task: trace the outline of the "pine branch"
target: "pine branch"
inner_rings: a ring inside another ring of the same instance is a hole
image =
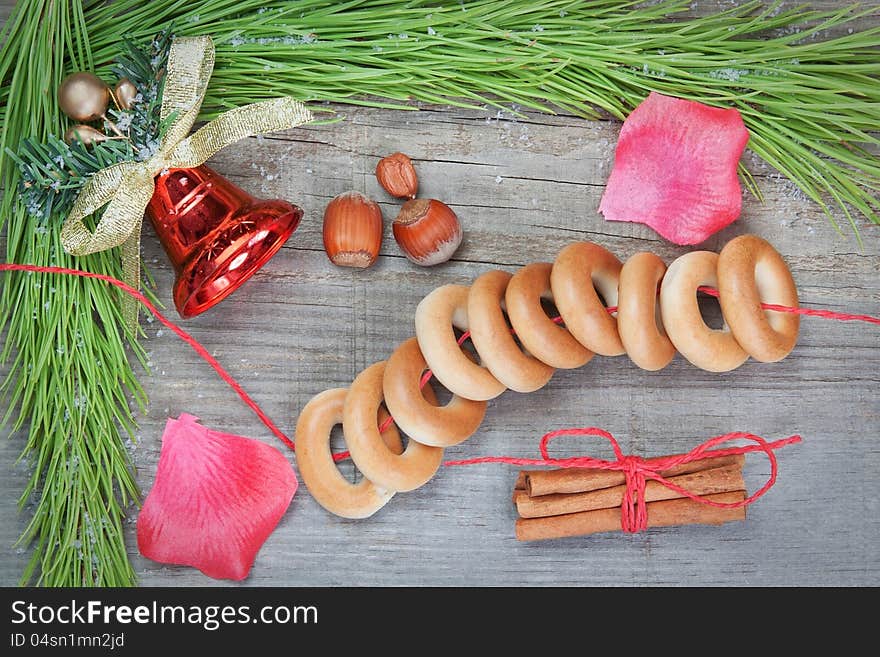
[[[17,152],[6,147],[7,155],[17,164],[20,176],[18,188],[21,202],[32,216],[40,220],[46,220],[54,213],[65,215],[70,209],[78,194],[91,175],[103,168],[119,162],[148,159],[157,150],[171,117],[161,122],[160,117],[165,68],[172,39],[170,27],[166,27],[144,46],[127,37],[123,39],[125,49],[119,53],[112,68],[118,79],[127,78],[139,89],[130,109],[108,108],[108,118],[103,127],[105,134],[113,134],[109,125],[111,121],[116,129],[126,134],[127,139],[112,138],[88,146],[75,139],[69,144],[51,133],[44,143],[28,136],[21,140]]]
[[[115,141],[98,144],[90,148],[78,141],[68,144],[51,134],[44,144],[32,138],[23,138],[17,153],[7,148],[6,153],[18,166],[20,176],[19,197],[29,214],[38,219],[46,220],[54,213],[64,214],[71,206],[79,192],[90,176],[99,170],[124,159],[129,159],[131,151],[130,145]]]
[[[168,25],[144,45],[129,37],[123,39],[124,46],[111,68],[117,79],[128,78],[139,91],[130,110],[111,110],[111,114],[118,127],[120,123],[129,131],[129,136],[137,148],[135,159],[145,160],[156,151],[164,133],[164,127],[160,121],[161,102],[168,56],[172,40],[172,26]]]
[[[719,12],[694,18],[676,17],[691,5],[683,0],[653,3],[557,0],[464,0],[460,2],[365,0],[357,2],[237,0],[216,0],[195,6],[171,0],[118,0],[88,13],[97,62],[107,61],[118,49],[113,32],[121,27],[140,36],[173,19],[180,35],[210,33],[217,44],[217,63],[201,113],[206,119],[225,109],[266,97],[290,95],[300,99],[413,109],[413,100],[478,108],[490,104],[508,111],[523,108],[593,117],[598,109],[621,119],[652,91],[739,109],[752,136],[750,148],[824,208],[832,222],[842,214],[858,238],[858,215],[880,225],[880,175],[876,153],[880,143],[880,30],[876,23],[878,1],[815,12],[804,5],[785,10],[779,2],[743,2]],[[866,29],[847,28],[868,17]]]
[[[123,525],[127,505],[139,495],[126,443],[133,438],[133,419],[128,406],[131,398],[143,408],[145,397],[128,357],[145,361],[143,347],[127,338],[119,306],[119,295],[101,282],[47,275],[5,274],[0,282],[0,333],[7,333],[0,352],[0,361],[11,361],[10,373],[0,387],[0,425],[23,433],[22,459],[31,466],[31,475],[19,501],[33,515],[19,543],[34,549],[20,582],[57,586],[133,585],[137,580],[127,557]],[[49,135],[64,132],[64,122],[54,96],[45,90],[57,89],[64,75],[93,61],[79,0],[61,3],[48,0],[29,0],[16,6],[0,56],[0,98],[15,98],[13,103],[0,102],[0,173],[5,191],[18,189],[21,166],[11,166],[8,149],[26,142],[27,162],[40,161],[33,175],[52,191],[47,209],[48,219],[31,215],[13,192],[0,198],[0,223],[6,226],[6,257],[7,261],[91,270],[122,277],[118,248],[78,259],[63,252],[57,228],[63,219],[54,193],[66,194],[65,183],[106,160],[91,161],[95,152],[82,152],[72,145],[63,170],[72,179],[50,177],[60,164],[50,158],[66,150]],[[58,179],[59,190],[50,187]]]

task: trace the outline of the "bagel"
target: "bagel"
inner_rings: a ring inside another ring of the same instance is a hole
[[[522,350],[517,344],[504,316],[505,294],[512,274],[494,269],[478,277],[471,286],[468,296],[468,316],[472,341],[483,363],[495,377],[509,389],[524,393],[532,392],[544,386],[554,374],[554,368]]]
[[[423,394],[420,382],[427,365],[416,338],[410,338],[398,347],[386,363],[382,384],[386,405],[395,422],[407,436],[425,445],[440,447],[448,447],[462,442],[477,430],[485,414],[486,402],[469,400],[457,395],[444,407],[428,401]],[[431,387],[429,382],[424,388]]]
[[[431,292],[418,304],[415,314],[415,327],[419,346],[429,367],[440,382],[453,393],[469,400],[483,401],[495,398],[507,388],[494,377],[488,369],[471,361],[458,344],[453,327],[463,331],[469,331],[467,304],[468,288],[460,285],[444,285]]]
[[[328,511],[344,518],[357,519],[367,518],[383,507],[394,495],[393,491],[380,488],[367,478],[363,478],[357,483],[353,483],[344,478],[334,462],[330,447],[330,434],[333,427],[342,422],[344,401],[349,391],[343,387],[324,391],[311,399],[302,410],[296,428],[296,452],[300,473],[307,488],[318,503]],[[388,450],[395,454],[402,454],[403,448],[399,433],[393,423],[381,435]]]
[[[630,359],[640,368],[655,371],[663,368],[670,363],[675,354],[675,347],[667,336],[663,326],[657,291],[666,271],[666,266],[658,256],[647,252],[641,252],[635,254],[627,260],[620,271],[617,322],[620,339]]]
[[[567,329],[575,339],[592,352],[606,356],[615,356],[626,353],[618,332],[617,319],[606,310],[606,306],[618,306],[618,283],[622,265],[619,259],[606,249],[590,242],[576,242],[562,249],[554,262],[550,277],[550,282],[553,298]],[[600,299],[597,290],[604,297],[605,305]]]
[[[400,454],[396,454],[387,446],[379,432],[377,419],[383,399],[383,379],[386,361],[380,361],[367,368],[358,375],[352,384],[343,406],[343,432],[353,461],[365,477],[381,488],[396,492],[413,490],[427,482],[439,468],[443,455],[443,448],[425,445],[413,439],[409,440],[405,450]]]
[[[662,282],[660,296],[661,313],[663,325],[669,338],[678,351],[692,364],[707,371],[722,372],[733,370],[743,364],[748,358],[748,353],[741,347],[725,324],[721,330],[712,329],[704,323],[697,300],[697,289],[701,286],[717,287],[717,268],[718,254],[706,251],[695,251],[679,257],[668,268]]]
[[[761,362],[776,362],[786,357],[795,346],[799,332],[800,316],[793,313],[782,313],[762,309],[761,302],[798,308],[798,293],[790,270],[778,252],[766,241],[754,235],[743,235],[732,240],[722,250],[718,259],[718,280],[719,300],[724,317],[737,341],[750,356]]]
[[[505,295],[505,299],[508,315],[520,341],[529,353],[552,368],[573,369],[584,365],[595,355],[575,339],[567,329],[560,326],[548,317],[541,304],[541,298],[554,301],[551,289],[550,278],[553,265],[549,263],[534,263],[521,268],[509,281]]]

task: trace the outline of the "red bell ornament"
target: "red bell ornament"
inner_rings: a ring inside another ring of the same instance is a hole
[[[275,254],[298,226],[303,214],[302,209],[283,200],[262,200],[254,198],[207,166],[203,165],[193,168],[167,170],[155,178],[155,191],[145,211],[178,275],[173,290],[174,303],[182,318],[191,318],[212,307],[232,293]]]

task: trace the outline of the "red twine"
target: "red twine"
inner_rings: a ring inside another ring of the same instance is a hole
[[[638,501],[644,499],[646,480],[651,479],[683,496],[704,504],[721,508],[735,508],[747,506],[765,494],[777,480],[778,466],[774,450],[803,441],[798,434],[770,443],[760,436],[743,432],[734,432],[711,438],[685,454],[647,459],[632,455],[624,455],[616,439],[607,431],[594,427],[555,430],[544,435],[540,442],[541,459],[502,457],[484,457],[444,462],[446,466],[472,465],[482,463],[503,463],[520,466],[551,466],[561,468],[584,468],[619,471],[625,474],[625,490],[621,510],[621,526],[624,532],[636,533],[647,528],[647,505]],[[692,493],[663,477],[660,472],[682,464],[702,459],[751,453],[762,450],[767,456],[772,470],[767,481],[758,491],[742,501],[730,503],[720,503]],[[616,457],[614,461],[588,457],[550,458],[548,447],[551,441],[560,436],[593,436],[605,438],[609,441]],[[738,439],[750,440],[753,445],[720,449],[711,449],[718,445]]]
[[[542,437],[540,444],[541,459],[505,457],[483,457],[445,462],[446,467],[487,463],[503,463],[521,466],[552,466],[562,468],[589,468],[621,471],[625,474],[626,486],[621,512],[621,523],[623,531],[638,532],[647,527],[646,505],[638,503],[644,496],[646,481],[651,479],[684,496],[700,503],[722,508],[735,508],[749,505],[767,492],[775,483],[778,470],[775,450],[786,445],[802,442],[802,438],[797,435],[771,442],[751,433],[734,432],[712,438],[683,455],[646,459],[636,456],[623,454],[615,438],[608,432],[595,427],[555,430]],[[681,464],[700,459],[749,453],[762,450],[767,456],[772,468],[767,482],[751,496],[739,502],[719,503],[691,493],[661,476],[660,472]],[[68,275],[105,281],[135,298],[149,310],[160,323],[174,332],[214,369],[217,373],[256,414],[266,427],[290,449],[295,450],[295,443],[281,431],[241,386],[205,348],[187,332],[168,319],[139,291],[119,280],[106,275],[66,268],[4,263],[0,265],[0,271],[14,271]],[[589,457],[551,458],[548,451],[549,442],[558,437],[573,435],[604,437],[610,442],[616,458],[612,461]],[[767,310],[813,316],[842,321],[862,321],[880,325],[880,318],[818,309],[799,308],[761,303],[762,307]],[[755,444],[740,447],[711,449],[718,445],[738,439],[749,440]],[[698,291],[717,297],[717,290],[701,286]],[[425,386],[432,376],[429,369],[421,379],[421,386]],[[334,460],[339,461],[349,457],[348,451],[334,455]],[[461,345],[470,335],[466,332],[457,341]],[[383,431],[393,419],[389,418],[382,427]],[[608,313],[616,312],[616,307],[609,307]],[[562,318],[553,318],[558,323]]]
[[[267,428],[289,448],[295,450],[295,443],[279,429],[252,398],[246,393],[240,385],[207,350],[207,349],[187,332],[168,319],[139,291],[119,280],[107,275],[60,267],[49,267],[6,263],[0,265],[0,271],[16,271],[40,273],[61,274],[104,281],[120,289],[137,300],[151,312],[159,322],[172,331],[186,343],[215,370],[218,374],[257,415]]]
[[[880,326],[880,318],[862,314],[851,314],[821,309],[814,309],[798,307],[793,307],[776,304],[761,303],[761,307],[766,310],[809,316],[813,316],[841,321],[862,321],[875,324]],[[716,289],[704,286],[699,286],[698,291],[717,298],[720,294]]]

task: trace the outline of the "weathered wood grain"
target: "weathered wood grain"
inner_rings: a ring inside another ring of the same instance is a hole
[[[659,529],[640,536],[604,535],[531,545],[514,541],[515,511],[509,500],[517,469],[498,465],[443,469],[426,487],[395,498],[371,520],[346,522],[328,514],[302,488],[259,556],[246,585],[640,585],[852,585],[880,583],[880,497],[878,493],[880,410],[876,395],[880,374],[877,327],[805,318],[799,343],[792,356],[777,364],[750,363],[721,376],[697,370],[679,357],[661,373],[642,372],[626,358],[596,358],[580,370],[559,372],[545,389],[527,396],[510,392],[491,402],[482,428],[471,440],[447,451],[450,458],[484,455],[534,455],[542,432],[565,426],[601,426],[616,434],[625,450],[651,456],[679,452],[719,433],[744,429],[773,439],[800,432],[806,441],[779,453],[781,477],[773,490],[749,510],[748,521],[725,526]],[[531,114],[524,117],[435,107],[410,113],[336,107],[345,121],[242,142],[214,157],[212,166],[255,195],[288,198],[305,208],[305,220],[280,253],[236,294],[205,315],[183,323],[227,367],[279,425],[292,432],[298,412],[313,395],[329,387],[345,386],[368,364],[388,357],[399,342],[412,335],[414,307],[427,292],[444,283],[466,283],[491,268],[514,270],[527,262],[552,259],[563,245],[579,239],[596,240],[624,258],[639,250],[652,250],[668,261],[687,250],[670,245],[642,225],[605,222],[596,210],[611,164],[619,124]],[[875,226],[862,225],[864,247],[833,229],[818,209],[779,177],[749,158],[767,200],[746,198],[742,218],[703,247],[716,251],[735,235],[754,231],[772,242],[791,265],[804,305],[880,315],[880,234]],[[152,369],[142,377],[152,402],[146,415],[141,417],[134,457],[144,491],[152,484],[165,417],[189,411],[209,426],[278,444],[256,418],[192,351],[167,331],[143,319]],[[421,179],[421,195],[445,200],[459,214],[467,237],[452,263],[421,270],[403,258],[389,232],[397,205],[378,186],[372,172],[378,158],[399,149],[413,157]],[[321,248],[321,215],[329,198],[350,188],[365,192],[381,203],[388,227],[378,265],[364,272],[333,268]],[[23,439],[0,440],[0,584],[14,584],[28,555],[11,547],[28,519],[14,505],[27,476],[23,466],[12,466]],[[137,555],[132,521],[127,535],[132,559],[144,585],[220,585],[192,569],[161,566]],[[145,229],[144,254],[169,309],[172,274],[150,228]],[[765,478],[769,467],[755,455],[745,463],[746,479],[753,491]],[[570,446],[570,452],[610,453],[596,443]]]

